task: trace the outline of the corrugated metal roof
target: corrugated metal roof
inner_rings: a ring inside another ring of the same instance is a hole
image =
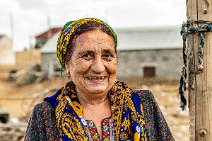
[[[50,29],[39,34],[34,37],[37,39],[45,39],[49,37],[51,37],[56,33],[60,31],[61,31],[62,27],[52,27],[54,28],[50,28]]]
[[[182,39],[180,33],[180,28],[178,27],[148,27],[146,28],[129,28],[115,29],[116,34],[117,32],[118,40],[118,50],[139,50],[158,49],[165,49],[182,48]],[[57,39],[59,35],[59,33],[54,36],[45,44],[41,50],[42,53],[52,53],[56,52],[56,47]]]
[[[180,33],[180,28],[176,27],[157,27],[159,28],[154,27],[153,28],[149,28],[131,29],[120,29],[116,30],[116,32],[118,36],[118,49],[121,50],[130,50],[157,49],[167,49],[178,48],[182,48],[182,39]]]

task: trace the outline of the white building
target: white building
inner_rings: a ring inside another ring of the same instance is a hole
[[[5,35],[0,35],[0,66],[9,65],[14,65],[15,63],[15,54],[12,48],[12,43],[10,39]]]

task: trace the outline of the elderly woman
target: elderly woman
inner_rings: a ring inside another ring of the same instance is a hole
[[[66,69],[72,80],[63,87],[58,90],[54,95],[46,98],[39,104],[35,106],[26,132],[25,141],[45,141],[52,140],[69,141],[98,141],[102,140],[107,141],[132,141],[130,140],[139,141],[170,141],[174,140],[162,114],[159,109],[152,95],[149,91],[142,90],[138,91],[133,90],[124,83],[119,81],[116,78],[117,66],[117,36],[111,27],[101,20],[94,18],[86,18],[66,23],[59,36],[57,47],[57,55],[62,66]]]

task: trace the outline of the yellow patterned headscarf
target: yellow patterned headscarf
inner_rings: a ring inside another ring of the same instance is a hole
[[[74,21],[70,21],[66,23],[60,33],[57,43],[57,56],[62,67],[65,68],[65,58],[67,54],[69,44],[73,41],[70,41],[74,38],[72,36],[76,30],[80,28],[83,25],[89,22],[95,22],[105,26],[105,27],[109,29],[113,36],[115,44],[116,47],[117,45],[117,36],[113,29],[105,22],[99,19],[95,18],[85,18]]]

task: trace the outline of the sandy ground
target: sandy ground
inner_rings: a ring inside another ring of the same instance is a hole
[[[45,96],[50,95],[57,89],[64,85],[68,81],[67,78],[63,78],[59,77],[48,80],[41,83],[37,83],[23,86],[18,86],[13,82],[5,81],[5,75],[0,73],[0,106],[10,113],[11,118],[15,117],[24,122],[28,122],[27,121],[34,105],[42,100]],[[178,83],[175,81],[164,80],[150,79],[144,79],[133,78],[129,79],[120,79],[123,80],[133,88],[137,88],[150,89],[153,93],[167,121],[174,136],[176,141],[189,141],[189,127],[188,110],[183,112],[179,109],[178,90]]]

